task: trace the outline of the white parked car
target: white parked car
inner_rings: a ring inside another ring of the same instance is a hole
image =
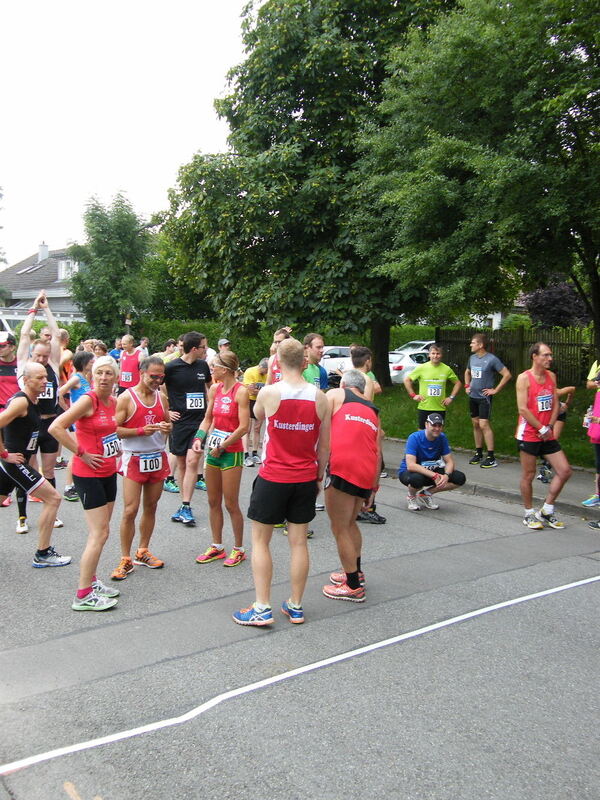
[[[430,345],[434,344],[434,340],[414,340],[404,344],[393,351],[395,353],[404,353],[423,352],[427,352]]]
[[[389,363],[391,380],[393,384],[402,384],[405,377],[408,374],[418,365],[429,361],[429,354],[423,351],[419,351],[410,353],[395,352],[389,352]]]
[[[323,355],[320,364],[326,370],[328,374],[336,372],[339,368],[342,372],[352,367],[350,352],[350,348],[346,346],[325,346],[323,350]]]

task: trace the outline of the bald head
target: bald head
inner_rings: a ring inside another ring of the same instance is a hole
[[[36,378],[43,375],[46,379],[46,370],[43,364],[33,361],[27,361],[24,367],[23,374],[24,379]]]

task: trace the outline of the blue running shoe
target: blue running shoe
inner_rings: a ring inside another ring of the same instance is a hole
[[[177,484],[174,480],[165,480],[163,490],[172,493],[179,493],[179,488]]]
[[[273,618],[272,609],[269,607],[261,611],[257,610],[252,604],[250,607],[234,612],[232,616],[234,621],[238,624],[246,626],[255,626],[260,627],[269,625],[273,623]]]
[[[297,608],[290,605],[289,601],[283,601],[281,608],[282,613],[288,617],[290,622],[295,624],[299,624],[304,623],[304,616],[302,607]]]
[[[182,520],[181,514],[183,507],[184,506],[180,506],[178,510],[171,516],[171,520],[174,522],[181,522]]]
[[[179,521],[185,525],[189,527],[195,527],[196,523],[190,506],[185,506],[183,504],[179,512]]]
[[[585,507],[594,507],[600,505],[600,497],[597,493],[585,500],[580,504]]]
[[[195,484],[195,488],[198,489],[205,491],[207,490],[206,488],[206,484],[203,480],[199,479]]]

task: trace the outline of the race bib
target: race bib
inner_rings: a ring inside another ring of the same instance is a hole
[[[186,393],[186,409],[191,410],[200,410],[204,409],[204,393]]]
[[[442,386],[438,385],[429,385],[427,393],[429,397],[442,397]]]
[[[131,383],[132,381],[132,373],[123,371],[121,374],[121,381],[124,383]]]
[[[144,453],[139,455],[139,469],[140,473],[148,473],[158,471],[162,466],[162,452],[154,452],[152,453]]]
[[[52,382],[46,382],[46,388],[43,393],[39,395],[38,399],[42,400],[43,399],[54,399],[54,387]]]
[[[119,455],[121,451],[121,442],[117,435],[117,432],[102,437],[102,444],[103,450],[102,454],[105,459]]]
[[[34,431],[31,436],[26,448],[26,451],[33,451],[37,450],[37,446],[39,431]]]
[[[209,435],[207,440],[207,444],[206,448],[209,452],[214,449],[221,446],[229,434],[220,430],[214,429]]]
[[[550,411],[552,410],[552,405],[553,395],[539,395],[537,398],[537,407],[539,412]]]
[[[441,458],[436,460],[429,460],[421,462],[421,466],[422,466],[428,469],[433,469],[445,466],[445,462]]]
[[[482,369],[480,368],[475,368],[471,370],[471,375],[472,379],[481,379],[482,377]]]

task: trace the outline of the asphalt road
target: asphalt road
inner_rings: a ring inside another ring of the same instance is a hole
[[[197,566],[193,558],[209,544],[205,494],[196,491],[194,505],[199,525],[191,531],[169,521],[179,496],[163,494],[152,550],[168,564],[162,571],[140,568],[119,586],[123,593],[118,607],[101,615],[70,611],[78,566],[40,570],[30,568],[36,534],[15,535],[16,505],[0,510],[3,545],[0,635],[0,758],[1,764],[184,715],[223,693],[413,631],[414,636],[227,698],[186,721],[23,768],[0,778],[0,800],[175,800],[197,798],[353,800],[368,797],[439,799],[594,798],[600,795],[598,709],[600,583],[592,582],[488,612],[429,631],[420,629],[507,601],[600,575],[600,536],[573,515],[565,531],[528,531],[521,523],[521,508],[516,503],[458,492],[441,496],[439,512],[407,513],[397,480],[386,479],[379,495],[379,511],[389,518],[385,526],[363,525],[367,602],[361,605],[328,600],[320,593],[330,571],[339,565],[325,512],[318,512],[310,545],[312,564],[304,605],[307,623],[294,627],[278,612],[271,630],[246,629],[232,623],[231,612],[253,600],[250,561],[230,570],[218,563]],[[56,548],[78,559],[86,535],[79,504],[62,504],[60,515],[66,526],[56,534]],[[288,597],[286,538],[274,533],[274,606]],[[118,504],[113,533],[103,555],[99,576],[106,580],[118,560]],[[255,470],[246,470],[243,484],[244,510]]]

